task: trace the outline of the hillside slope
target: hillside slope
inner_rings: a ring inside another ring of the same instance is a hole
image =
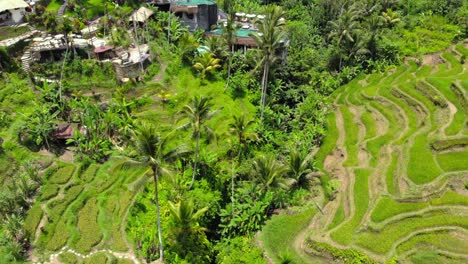
[[[334,105],[335,113],[329,117],[329,135],[337,135],[336,140],[326,140],[317,156],[324,171],[341,183],[337,197],[324,207],[324,214],[316,214],[309,227],[311,235],[305,242],[314,253],[341,259],[348,263],[357,258],[366,259],[366,255],[371,259],[364,262],[400,260],[422,263],[429,258],[434,263],[466,263],[468,259],[466,248],[468,241],[468,190],[465,186],[468,181],[468,128],[467,124],[468,100],[467,95],[468,83],[467,64],[461,64],[467,52],[466,45],[460,44],[439,55],[432,55],[424,58],[421,66],[410,60],[404,65],[381,74],[374,74],[359,78],[337,91]]]

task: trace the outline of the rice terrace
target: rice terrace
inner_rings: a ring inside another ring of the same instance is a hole
[[[413,61],[409,60],[403,65],[381,74],[373,74],[360,77],[335,92],[334,111],[328,118],[329,134],[317,155],[323,170],[340,182],[338,196],[323,207],[323,214],[317,213],[310,224],[310,235],[305,243],[312,252],[333,254],[334,249],[355,249],[376,262],[385,262],[394,258],[399,261],[429,261],[433,263],[466,263],[468,259],[467,247],[468,203],[466,184],[468,180],[468,138],[467,121],[468,101],[467,97],[468,77],[466,64],[461,64],[460,59],[468,53],[466,46],[458,45],[434,57],[439,57],[439,63],[419,66]]]

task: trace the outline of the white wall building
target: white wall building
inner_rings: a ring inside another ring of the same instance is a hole
[[[0,0],[0,24],[5,23],[12,24],[21,23],[26,13],[26,8],[30,8],[28,4],[25,1],[21,0]]]

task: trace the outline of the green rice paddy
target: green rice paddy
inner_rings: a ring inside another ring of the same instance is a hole
[[[349,250],[365,254],[375,261],[382,263],[396,261],[407,263],[468,263],[466,248],[468,236],[468,192],[463,183],[468,181],[467,77],[466,64],[462,64],[461,54],[468,54],[466,44],[460,44],[440,54],[442,64],[420,66],[410,61],[403,65],[389,70],[385,73],[376,73],[354,81],[343,87],[336,94],[335,111],[328,121],[330,134],[324,140],[325,144],[318,152],[318,161],[335,160],[330,168],[321,167],[330,178],[338,180],[343,185],[336,198],[324,207],[324,216],[317,218],[318,230],[312,230],[307,244],[324,245],[329,255],[346,255]],[[365,263],[349,257],[344,263]],[[337,151],[345,153],[344,158],[336,156]],[[317,248],[310,247],[317,255]]]

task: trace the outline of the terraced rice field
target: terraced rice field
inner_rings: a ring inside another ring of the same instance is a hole
[[[329,117],[329,127],[333,140],[327,140],[317,155],[319,164],[323,164],[323,171],[340,182],[337,197],[323,208],[324,214],[315,214],[309,229],[311,234],[306,244],[317,254],[323,253],[319,245],[328,245],[328,252],[353,249],[366,255],[375,262],[400,261],[419,263],[468,263],[468,189],[463,185],[468,182],[468,84],[467,63],[461,64],[463,55],[467,54],[467,45],[460,44],[438,55],[430,55],[440,63],[418,66],[413,60],[384,73],[364,76],[339,89],[335,95],[334,114]]]
[[[25,220],[25,227],[34,247],[32,261],[37,262],[55,263],[59,261],[63,263],[138,263],[126,238],[125,231],[125,221],[128,210],[137,191],[139,179],[147,172],[147,168],[136,163],[117,159],[112,159],[102,165],[92,164],[87,166],[61,162],[57,162],[50,166],[44,173],[45,184],[41,187],[40,194]]]

